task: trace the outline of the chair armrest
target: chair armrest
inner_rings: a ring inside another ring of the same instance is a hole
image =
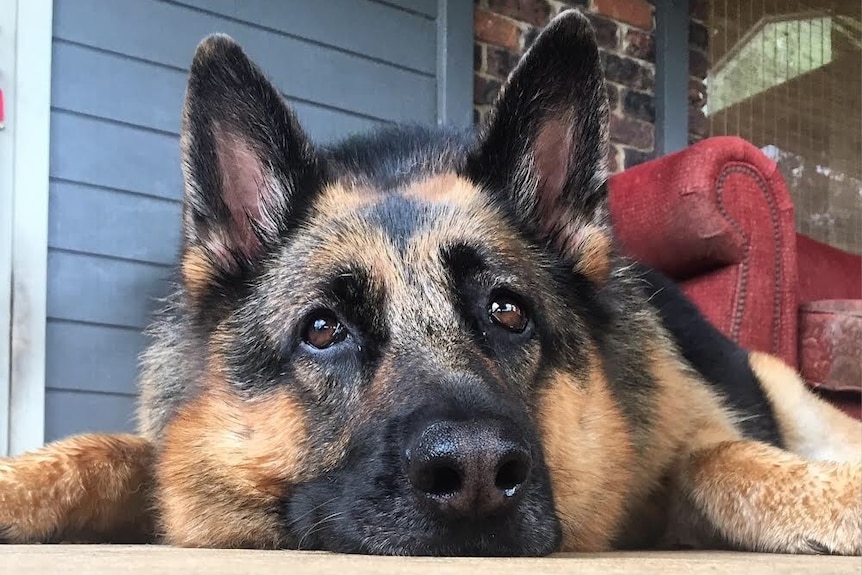
[[[785,184],[775,164],[753,145],[737,137],[712,137],[683,150],[630,169],[610,179],[610,209],[616,236],[624,252],[680,281],[685,291],[719,329],[746,348],[776,354],[792,365],[797,366],[797,277],[796,238],[793,205]]]
[[[797,233],[798,267],[798,295],[800,303],[834,299],[862,299],[862,256],[849,253]]]

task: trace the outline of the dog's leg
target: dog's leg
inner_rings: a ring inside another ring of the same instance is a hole
[[[0,541],[13,543],[50,542],[86,542],[143,543],[153,540],[154,521],[150,499],[154,460],[154,448],[148,441],[133,435],[79,435],[62,440],[17,457],[0,459]]]
[[[758,442],[737,440],[715,443],[694,450],[682,460],[678,478],[683,498],[728,542],[738,548],[754,551],[786,553],[831,553],[853,555],[862,554],[862,467],[858,464],[806,460],[797,455]]]
[[[781,434],[786,444],[787,449],[809,459],[816,460],[862,463],[862,422],[853,418],[815,395],[808,387],[796,371],[776,357],[762,353],[753,352],[749,357],[750,364],[773,407]]]

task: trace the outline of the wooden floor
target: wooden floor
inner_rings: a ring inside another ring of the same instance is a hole
[[[746,575],[772,574],[779,575],[809,574],[818,575],[843,574],[862,574],[862,557],[795,556],[715,552],[621,553],[586,555],[557,555],[540,559],[447,559],[372,557],[313,553],[184,549],[150,546],[110,546],[34,545],[30,546],[0,546],[0,573],[36,574],[114,575],[143,573],[228,574],[349,575],[353,574],[444,575],[483,573],[498,575],[521,573],[527,574],[608,575],[635,573],[640,575],[678,573],[689,575],[711,574]]]

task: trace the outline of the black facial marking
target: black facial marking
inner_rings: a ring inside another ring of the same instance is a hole
[[[487,395],[481,387],[467,381],[440,381],[437,394],[423,393],[424,378],[412,383],[405,378],[405,398],[386,419],[364,427],[354,434],[343,464],[326,477],[295,486],[292,497],[286,502],[284,513],[295,535],[294,546],[308,550],[323,549],[337,552],[372,554],[403,554],[442,556],[504,556],[513,554],[530,556],[547,554],[557,547],[561,534],[550,496],[550,481],[535,431],[523,412],[497,397]],[[517,504],[500,515],[454,521],[441,518],[437,509],[418,501],[415,489],[402,473],[407,448],[415,444],[415,437],[434,425],[456,425],[466,421],[487,421],[513,429],[519,440],[533,449],[529,482],[522,487]]]
[[[365,210],[364,214],[370,224],[379,227],[395,244],[399,249],[403,250],[412,236],[432,219],[433,206],[396,194],[392,194]]]
[[[480,273],[487,270],[487,265],[480,246],[463,243],[458,244],[441,247],[441,260],[444,266],[448,271],[455,284],[460,283],[470,277],[474,277]]]
[[[385,294],[383,287],[373,281],[370,271],[355,265],[337,269],[320,289],[326,300],[332,303],[336,315],[359,332],[363,340],[376,348],[386,342],[387,334],[383,313],[385,302]]]

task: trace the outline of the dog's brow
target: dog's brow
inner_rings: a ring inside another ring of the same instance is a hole
[[[473,245],[460,242],[441,247],[441,261],[455,281],[480,273],[488,268],[487,258],[482,254],[480,249]]]

